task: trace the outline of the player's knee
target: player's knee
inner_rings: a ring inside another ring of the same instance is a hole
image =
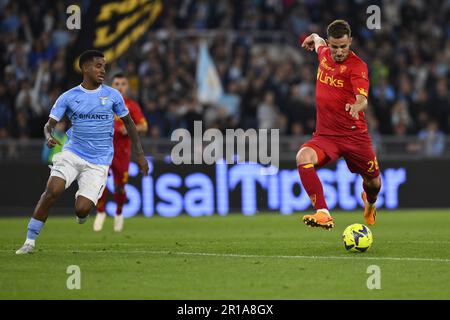
[[[317,160],[317,156],[312,148],[306,147],[304,147],[299,150],[296,157],[297,165],[308,163],[311,163],[316,164]]]
[[[372,189],[375,189],[380,190],[381,188],[381,180],[379,176],[378,177],[370,179],[367,179],[365,182],[366,186],[367,186]]]
[[[61,194],[63,192],[54,188],[47,188],[42,196],[44,200],[54,202],[52,201],[56,201],[59,197]]]
[[[377,190],[381,189],[381,180],[379,176],[378,177],[374,179],[373,184],[374,182],[374,188],[379,189]]]
[[[75,213],[77,217],[82,218],[86,217],[89,213],[91,211],[92,207],[90,204],[82,203],[80,204],[76,204],[75,209]]]

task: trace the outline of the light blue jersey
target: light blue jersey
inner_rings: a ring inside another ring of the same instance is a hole
[[[63,148],[63,150],[69,150],[90,163],[102,165],[110,165],[114,154],[113,142],[114,128],[114,112],[120,118],[126,116],[129,112],[120,93],[116,89],[103,85],[94,90],[87,90],[80,85],[63,93],[57,100],[51,110],[50,117],[59,122],[66,113],[72,123],[72,127],[67,133],[69,138]]]

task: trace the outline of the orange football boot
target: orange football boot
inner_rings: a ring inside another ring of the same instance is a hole
[[[303,222],[307,225],[311,227],[320,227],[325,229],[328,230],[332,229],[334,227],[334,223],[333,218],[324,212],[320,211],[318,211],[318,212],[312,215],[305,215],[303,218]]]
[[[370,204],[367,200],[367,196],[365,191],[363,191],[361,195],[361,197],[363,201],[365,206],[364,215],[365,220],[368,225],[373,225],[375,224],[376,216],[376,212],[377,212],[375,204]]]

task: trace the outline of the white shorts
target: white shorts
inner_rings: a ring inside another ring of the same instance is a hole
[[[59,177],[65,180],[65,189],[69,188],[73,181],[77,180],[79,188],[75,196],[76,199],[80,195],[89,199],[96,205],[104,190],[108,174],[109,166],[107,165],[99,165],[93,164],[83,159],[77,155],[67,150],[56,154],[53,157],[53,165],[51,171],[50,176],[54,176]]]

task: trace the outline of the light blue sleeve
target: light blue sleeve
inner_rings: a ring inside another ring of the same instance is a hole
[[[66,98],[67,94],[62,94],[56,101],[51,110],[50,113],[49,117],[55,119],[56,121],[60,121],[63,116],[65,115],[67,108],[67,102]]]
[[[127,115],[129,112],[128,108],[126,106],[123,98],[119,92],[115,90],[113,96],[114,96],[113,105],[113,110],[117,115],[120,119],[121,118]]]

